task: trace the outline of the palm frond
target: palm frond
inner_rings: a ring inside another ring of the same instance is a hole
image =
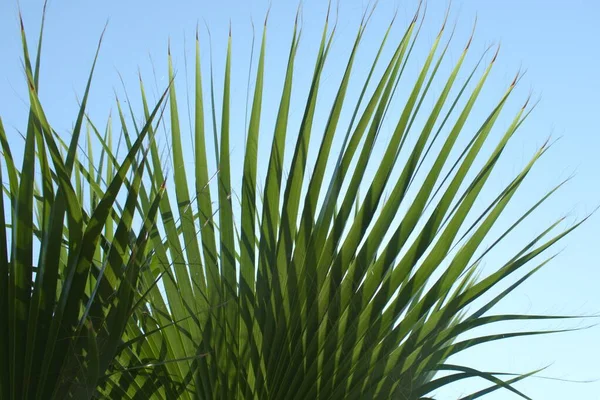
[[[508,144],[532,110],[526,104],[514,111],[494,148],[487,152],[519,82],[519,73],[473,132],[473,113],[499,53],[484,54],[468,69],[471,36],[449,73],[442,71],[451,42],[444,23],[412,80],[407,71],[422,25],[420,8],[401,35],[394,33],[395,17],[382,37],[374,58],[368,62],[360,52],[370,19],[368,11],[358,29],[331,105],[323,103],[319,95],[325,86],[323,71],[329,63],[337,29],[325,21],[306,98],[295,97],[301,29],[296,18],[281,93],[271,93],[272,81],[266,70],[268,49],[267,19],[262,34],[242,160],[232,159],[232,74],[234,34],[229,32],[220,98],[211,66],[209,89],[203,86],[200,36],[196,35],[191,152],[183,136],[171,50],[168,54],[169,86],[152,109],[140,77],[143,123],[138,123],[130,101],[128,111],[117,102],[118,122],[127,155],[118,162],[111,117],[103,130],[85,114],[94,66],[68,144],[50,126],[37,95],[40,49],[32,68],[24,32],[22,37],[31,108],[26,132],[22,168],[16,167],[7,136],[0,120],[0,138],[8,182],[1,197],[0,264],[0,398],[223,399],[245,398],[296,399],[430,398],[442,386],[477,377],[493,384],[466,398],[477,398],[501,388],[528,399],[513,385],[536,372],[517,376],[451,364],[451,356],[479,344],[515,337],[560,332],[535,329],[463,338],[474,329],[504,321],[541,321],[571,317],[509,314],[489,315],[493,307],[553,258],[551,248],[584,221],[557,233],[558,219],[482,278],[479,264],[563,184],[552,189],[498,236],[491,235],[508,206],[549,146],[545,143],[502,191],[489,201],[484,190]],[[266,95],[280,98],[272,127],[264,123]],[[166,158],[156,139],[162,124],[169,143]],[[215,145],[216,171],[210,170],[210,131]],[[355,78],[356,63],[368,63],[368,76]],[[297,132],[289,123],[292,108],[302,116]],[[272,132],[270,149],[258,146],[265,132]],[[383,143],[381,131],[390,124],[393,128],[390,139]],[[321,132],[316,120],[322,110],[328,116]],[[239,167],[242,179],[239,191],[232,176]],[[400,85],[409,89],[405,99],[396,92]],[[85,131],[87,154],[79,145]]]

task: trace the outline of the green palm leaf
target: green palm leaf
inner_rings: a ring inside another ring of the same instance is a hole
[[[2,197],[2,224],[7,230],[2,230],[2,310],[2,360],[1,397],[8,399],[92,397],[113,359],[132,308],[127,302],[148,253],[145,244],[156,213],[150,208],[145,216],[141,237],[134,248],[128,249],[129,233],[134,227],[129,223],[119,241],[111,243],[113,218],[126,222],[130,215],[115,216],[113,206],[147,133],[152,120],[159,110],[158,105],[136,141],[135,146],[118,168],[116,176],[110,176],[108,182],[94,181],[91,165],[83,166],[78,160],[77,152],[93,70],[90,74],[69,146],[64,145],[50,126],[38,97],[39,49],[34,73],[31,65],[24,31],[22,31],[24,57],[31,105],[25,138],[25,146],[22,169],[16,170],[5,131],[0,123],[0,136],[10,184],[8,188],[10,207],[6,207]],[[134,168],[134,183],[126,192],[137,202],[137,191],[144,175],[143,168]],[[87,210],[83,203],[82,180],[90,189],[90,200],[97,196]],[[111,252],[105,250],[112,246],[119,248],[120,259],[106,258]],[[102,273],[107,269],[120,278],[109,281]],[[102,338],[109,331],[113,341],[102,344]],[[119,313],[112,317],[111,304],[118,304]],[[128,260],[127,274],[123,275],[123,256]],[[34,254],[39,258],[36,266],[33,260]],[[102,193],[98,185],[107,186]],[[39,167],[40,181],[35,177]],[[160,200],[160,192],[152,196]],[[37,209],[37,224],[33,214]],[[12,231],[9,241],[8,228]]]
[[[1,120],[0,137],[8,183],[1,198],[0,233],[0,399],[92,398],[221,399],[247,398],[292,399],[432,398],[439,388],[474,377],[493,384],[465,398],[477,398],[501,388],[528,399],[513,385],[539,371],[517,376],[451,364],[450,357],[468,348],[505,338],[563,332],[538,330],[496,333],[464,339],[473,329],[505,321],[537,321],[572,318],[567,316],[489,314],[493,307],[553,258],[550,248],[579,225],[554,234],[562,219],[545,228],[521,249],[500,262],[501,266],[482,279],[478,267],[484,258],[563,185],[557,185],[497,237],[490,234],[548,146],[544,144],[494,199],[484,202],[485,187],[510,141],[530,113],[527,103],[516,111],[491,152],[486,151],[520,79],[519,73],[474,132],[468,128],[497,56],[484,53],[462,80],[472,35],[449,73],[442,71],[451,42],[444,22],[412,81],[406,74],[422,25],[420,8],[399,38],[392,34],[393,18],[372,61],[360,54],[372,11],[364,14],[331,104],[322,104],[323,76],[336,35],[327,14],[306,99],[296,98],[294,88],[301,34],[297,16],[288,53],[282,93],[272,93],[268,65],[267,18],[262,33],[243,160],[232,159],[232,87],[234,34],[228,33],[220,108],[211,64],[210,88],[204,92],[198,32],[196,38],[192,149],[188,151],[182,133],[176,87],[178,78],[168,49],[169,87],[151,110],[140,78],[144,123],[138,124],[133,106],[124,110],[117,100],[118,122],[128,155],[118,162],[111,117],[102,133],[85,113],[93,69],[68,144],[51,128],[38,97],[39,47],[34,70],[23,32],[23,49],[31,104],[21,169],[15,165]],[[280,98],[273,128],[263,122],[266,95]],[[210,171],[207,132],[213,130],[216,170]],[[297,133],[288,123],[292,108],[303,116]],[[365,79],[354,77],[356,63],[367,63],[369,72]],[[155,138],[162,133],[163,110],[168,148],[162,149]],[[328,112],[322,133],[316,128],[317,111]],[[388,123],[394,127],[390,139],[383,144],[380,133]],[[272,131],[270,149],[261,149],[259,138]],[[87,155],[80,150],[79,140],[86,127]],[[495,292],[491,299],[471,310],[474,302]],[[409,89],[406,99],[396,95],[400,84]],[[498,288],[521,271],[521,275],[498,294]],[[238,191],[233,174],[239,167],[242,181]],[[357,97],[351,94],[352,84],[362,88]],[[342,117],[347,110],[352,117],[347,125]]]

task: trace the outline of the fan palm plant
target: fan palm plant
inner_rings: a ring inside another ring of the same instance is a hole
[[[23,49],[31,105],[21,170],[14,164],[5,128],[0,128],[8,184],[0,198],[6,230],[0,230],[1,299],[0,318],[0,399],[90,398],[161,399],[223,398],[296,399],[426,398],[443,386],[474,376],[489,381],[490,387],[465,398],[475,398],[501,388],[528,399],[512,384],[532,374],[504,376],[450,363],[450,357],[470,347],[510,337],[543,334],[551,331],[505,332],[463,340],[473,329],[502,321],[565,318],[539,315],[488,315],[492,308],[551,259],[546,251],[578,225],[552,235],[561,220],[540,229],[539,235],[503,261],[501,266],[482,279],[477,272],[480,261],[563,184],[536,201],[485,250],[479,250],[512,198],[548,145],[541,146],[524,168],[480,213],[474,207],[507,144],[531,111],[526,104],[517,110],[490,154],[482,151],[520,77],[516,76],[475,132],[465,128],[498,54],[483,55],[461,84],[458,78],[471,44],[470,38],[452,70],[443,78],[440,94],[429,93],[451,41],[444,45],[445,22],[413,82],[404,74],[421,27],[419,10],[402,35],[392,40],[390,23],[365,79],[355,84],[351,78],[370,13],[361,22],[332,105],[316,104],[335,31],[325,22],[307,98],[299,107],[303,116],[297,132],[289,124],[297,56],[301,32],[296,20],[274,128],[261,123],[263,99],[271,83],[265,75],[267,23],[262,34],[244,153],[241,189],[234,188],[231,170],[239,165],[230,158],[232,34],[227,44],[221,107],[216,104],[214,76],[209,76],[210,90],[204,89],[198,35],[196,41],[192,152],[186,151],[180,123],[175,75],[169,51],[169,86],[154,108],[150,108],[140,79],[144,118],[141,125],[130,108],[133,126],[118,102],[120,129],[128,154],[119,163],[109,120],[104,133],[85,114],[90,77],[69,143],[65,143],[48,123],[37,95],[40,50],[33,68],[23,32]],[[272,136],[264,182],[259,180],[259,134]],[[384,122],[395,127],[381,154],[374,154]],[[163,122],[170,143],[166,160],[155,138]],[[412,89],[400,109],[393,103],[399,83]],[[323,133],[314,128],[315,114],[323,107],[329,114]],[[522,269],[527,271],[500,293],[499,285]],[[87,130],[87,152],[78,148],[84,126]],[[357,98],[347,94],[351,82],[362,88]],[[291,160],[285,160],[287,140],[294,140]],[[341,110],[351,110],[352,120],[344,126]],[[422,107],[427,96],[435,98],[432,110]],[[309,152],[311,140],[318,140],[318,152]],[[386,60],[384,50],[391,40],[393,52]],[[209,155],[210,135],[214,138],[215,154]],[[377,171],[371,178],[366,174],[367,165]],[[214,171],[208,164],[212,156],[217,161]],[[337,137],[344,140],[339,149],[333,143]],[[491,300],[475,301],[491,293]]]
[[[21,169],[15,166],[9,139],[0,119],[0,139],[8,182],[0,199],[0,225],[5,226],[0,232],[1,303],[0,314],[0,350],[1,358],[0,399],[66,398],[67,394],[79,398],[91,397],[95,392],[97,384],[120,349],[121,338],[136,306],[136,289],[141,271],[149,261],[149,233],[154,224],[163,187],[153,188],[146,211],[137,227],[132,224],[140,194],[145,165],[135,161],[146,156],[141,151],[143,141],[158,110],[154,110],[122,163],[109,160],[105,178],[104,171],[95,169],[92,158],[87,166],[83,166],[78,158],[78,141],[84,124],[86,103],[90,86],[88,82],[70,142],[65,144],[51,127],[44,113],[37,94],[40,58],[38,49],[35,71],[32,67],[23,28],[21,23],[25,67],[29,93],[30,107],[24,143]],[[119,193],[125,193],[126,200],[123,206],[117,200]],[[85,197],[83,191],[87,187],[90,196]]]

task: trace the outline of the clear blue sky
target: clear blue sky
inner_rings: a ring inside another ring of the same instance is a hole
[[[498,258],[528,239],[537,229],[565,214],[570,224],[583,217],[600,203],[600,133],[597,120],[600,113],[600,56],[598,41],[600,37],[600,2],[593,0],[486,0],[454,0],[450,22],[458,21],[457,33],[444,72],[457,57],[477,15],[478,23],[470,64],[491,44],[502,42],[502,50],[480,104],[478,118],[493,104],[519,68],[528,70],[510,106],[514,109],[532,92],[540,104],[512,142],[487,189],[491,197],[501,189],[549,135],[562,138],[542,160],[507,213],[506,224],[560,180],[575,172],[575,179],[503,246]],[[114,104],[115,90],[123,98],[119,72],[131,97],[136,99],[138,66],[150,87],[155,87],[149,55],[156,66],[157,88],[165,88],[167,42],[170,37],[178,76],[185,77],[185,54],[191,63],[195,25],[205,20],[211,28],[216,70],[222,65],[228,24],[232,20],[234,47],[234,107],[244,110],[251,39],[251,17],[259,27],[269,4],[268,0],[174,1],[101,1],[51,0],[48,9],[41,81],[41,98],[53,125],[60,132],[69,132],[98,39],[106,21],[110,19],[95,76],[90,102],[91,117],[102,124]],[[498,311],[519,313],[588,314],[600,312],[600,219],[597,215],[559,245],[563,253],[499,306]],[[559,378],[584,380],[600,378],[600,328],[596,327],[585,331],[494,343],[464,353],[455,360],[483,369],[524,372],[551,364],[543,375]],[[0,114],[10,135],[25,127],[27,105],[21,60],[16,0],[0,1]],[[269,25],[267,82],[273,82],[266,95],[267,111],[277,100],[297,1],[273,0]],[[326,74],[324,99],[329,98],[338,81],[346,54],[367,1],[345,0],[340,1],[339,32]],[[518,386],[534,399],[600,399],[600,382],[578,384],[531,378]],[[323,0],[305,0],[303,17],[306,51],[299,60],[299,81],[306,80],[312,68],[311,52],[324,20],[326,4]],[[396,37],[413,14],[417,1],[381,0],[364,46],[373,49],[394,10],[398,10]],[[418,66],[440,26],[448,2],[431,0],[421,39],[412,64]],[[21,7],[32,44],[37,31],[42,1],[24,1]],[[476,383],[459,385],[438,394],[440,399],[453,399],[482,387]],[[590,321],[578,325],[550,322],[530,327],[557,328],[587,325]],[[204,57],[208,56],[206,29],[201,29]],[[234,143],[233,153],[243,148],[242,133]],[[513,398],[506,392],[500,392],[489,399]],[[179,94],[185,96],[185,80],[179,79]],[[234,130],[243,128],[243,112]],[[498,267],[491,258],[485,268]],[[502,127],[507,125],[510,114],[505,114]],[[359,63],[358,73],[368,67]],[[263,138],[269,138],[271,131],[264,131]]]

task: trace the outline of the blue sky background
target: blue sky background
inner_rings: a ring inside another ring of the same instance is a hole
[[[521,169],[535,150],[550,136],[561,138],[537,166],[494,233],[499,233],[549,189],[575,172],[575,178],[485,262],[484,273],[498,267],[515,249],[556,218],[567,215],[565,227],[587,215],[600,203],[600,134],[597,121],[600,111],[600,54],[598,50],[600,3],[594,0],[487,0],[454,0],[449,23],[459,22],[441,76],[447,75],[469,36],[476,14],[478,21],[475,39],[462,78],[489,45],[501,42],[501,52],[467,130],[473,133],[520,68],[527,71],[492,137],[491,147],[530,93],[540,104],[510,144],[487,188],[483,200],[492,199]],[[92,119],[102,126],[114,104],[115,91],[122,100],[125,92],[119,77],[120,72],[136,112],[141,111],[137,94],[138,68],[154,95],[166,87],[166,48],[170,37],[179,95],[185,100],[186,75],[192,67],[194,31],[199,22],[204,61],[210,55],[204,20],[211,29],[217,91],[220,87],[228,26],[231,19],[234,44],[232,106],[236,111],[232,128],[233,159],[242,154],[248,73],[252,39],[251,18],[259,29],[270,2],[264,1],[120,1],[84,2],[72,0],[50,0],[48,11],[41,80],[41,98],[54,129],[67,135],[74,120],[100,32],[109,20],[92,88],[89,109]],[[557,247],[563,253],[498,306],[497,312],[567,314],[590,314],[600,312],[600,219],[596,215]],[[599,327],[578,332],[498,342],[467,351],[454,360],[483,369],[524,372],[552,364],[542,375],[564,379],[587,380],[600,379]],[[0,115],[17,149],[19,145],[17,130],[25,127],[27,108],[22,66],[16,1],[2,1],[0,5]],[[297,1],[273,0],[268,30],[265,112],[260,150],[268,146],[281,87]],[[340,0],[337,37],[325,71],[321,104],[330,102],[345,66],[346,58],[367,1]],[[381,0],[368,30],[356,68],[357,82],[367,71],[382,34],[395,10],[399,14],[390,40],[396,41],[415,11],[417,1]],[[303,16],[303,37],[297,65],[297,99],[306,93],[327,5],[321,0],[305,0]],[[517,386],[534,399],[600,399],[600,382],[579,384],[532,378]],[[448,2],[429,1],[427,17],[404,84],[412,82],[441,24]],[[42,1],[22,1],[22,11],[31,43],[35,43]],[[475,382],[456,385],[437,394],[440,399],[455,399],[487,385]],[[560,328],[589,325],[590,321],[579,323],[552,322],[529,325],[533,328]],[[401,106],[409,85],[400,85],[397,106]],[[384,143],[393,130],[392,120],[382,133]],[[489,399],[511,399],[508,392],[498,392]],[[291,124],[298,123],[301,110],[292,113]],[[439,81],[431,90],[438,94],[443,81]],[[494,329],[515,329],[515,325],[505,324]],[[323,108],[320,120],[325,120],[327,108]],[[424,105],[433,106],[433,96]],[[358,86],[349,95],[356,95]]]

